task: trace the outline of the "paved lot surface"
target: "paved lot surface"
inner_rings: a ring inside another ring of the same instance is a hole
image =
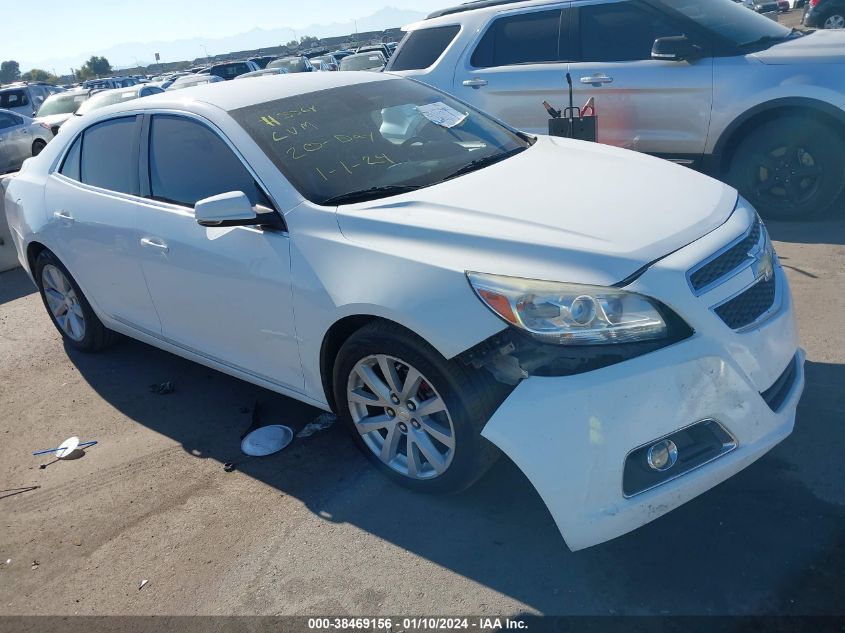
[[[124,341],[101,355],[83,355],[64,349],[26,275],[19,270],[0,274],[0,613],[9,614],[373,614],[444,613],[660,614],[843,613],[845,599],[845,379],[845,222],[770,226],[794,289],[803,345],[808,349],[807,384],[795,433],[766,457],[724,484],[652,524],[612,542],[574,554],[565,547],[539,497],[517,469],[504,458],[476,488],[452,497],[422,497],[397,488],[373,471],[337,426],[295,444],[277,456],[244,464],[233,474],[224,473],[223,463],[239,458],[238,438],[250,421],[242,409],[258,398],[266,407],[266,419],[300,428],[317,414],[315,410],[136,342]],[[72,435],[101,442],[78,461],[55,463],[29,454]],[[172,379],[177,391],[165,397],[149,393],[149,384]],[[40,487],[17,495],[12,488]]]

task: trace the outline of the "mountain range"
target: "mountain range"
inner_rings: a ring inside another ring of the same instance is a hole
[[[155,63],[154,53],[159,53],[163,62],[190,60],[204,56],[206,50],[213,55],[280,45],[288,42],[294,38],[294,30],[286,26],[270,29],[256,28],[240,34],[214,39],[197,37],[168,41],[129,42],[104,49],[93,49],[65,57],[36,60],[20,60],[21,69],[41,68],[50,71],[54,69],[60,74],[68,72],[70,68],[78,68],[92,55],[105,56],[115,69]],[[400,27],[426,17],[424,13],[390,7],[385,7],[371,15],[357,19],[357,31],[362,32],[382,30],[394,27]],[[356,25],[354,21],[327,24],[317,24],[295,30],[297,37],[308,35],[320,38],[344,35],[356,32]]]

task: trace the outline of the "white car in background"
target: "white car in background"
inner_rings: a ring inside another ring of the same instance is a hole
[[[419,491],[459,490],[470,485],[504,452],[524,471],[544,500],[570,548],[581,549],[626,533],[698,495],[747,466],[790,434],[803,384],[804,353],[799,349],[789,287],[764,227],[751,206],[727,186],[683,167],[617,148],[521,133],[430,87],[385,73],[294,73],[282,81],[269,77],[163,94],[98,110],[75,120],[9,184],[4,202],[19,259],[39,288],[47,311],[69,346],[85,351],[100,350],[117,332],[340,415],[367,457],[392,480]]]

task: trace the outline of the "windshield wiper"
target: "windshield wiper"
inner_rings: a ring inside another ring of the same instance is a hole
[[[498,154],[482,157],[474,160],[444,178],[443,181],[449,180],[483,168],[511,157],[527,149],[527,147],[518,147],[511,150]]]
[[[320,203],[324,206],[332,206],[345,203],[349,204],[371,200],[409,192],[421,188],[421,185],[389,185],[387,186],[378,186],[360,190],[352,191],[337,195],[326,199]]]

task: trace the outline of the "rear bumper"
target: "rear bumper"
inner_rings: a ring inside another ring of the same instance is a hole
[[[807,5],[802,18],[802,22],[805,27],[814,28],[823,28],[824,20],[821,12],[817,11],[814,7]]]
[[[482,434],[504,451],[525,473],[547,505],[570,549],[578,550],[618,537],[660,516],[718,484],[752,463],[789,435],[794,427],[796,408],[804,387],[804,352],[798,348],[797,333],[788,285],[782,269],[776,271],[783,292],[779,311],[752,330],[732,331],[707,308],[733,289],[722,288],[696,298],[688,289],[684,272],[714,250],[713,246],[731,239],[748,224],[747,216],[734,218],[712,234],[660,261],[629,288],[663,299],[675,296],[677,301],[667,301],[696,331],[692,337],[663,349],[618,364],[582,374],[553,378],[533,376],[521,382],[486,425]],[[707,418],[718,421],[737,442],[734,449],[678,477],[627,498],[623,492],[623,475],[626,457],[633,451]],[[779,393],[773,410],[762,395],[771,388]],[[785,386],[779,379],[792,362],[796,367]]]

